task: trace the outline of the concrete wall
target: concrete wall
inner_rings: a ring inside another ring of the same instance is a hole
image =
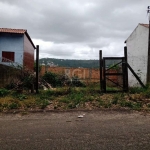
[[[23,65],[23,35],[21,34],[16,34],[4,33],[0,33],[0,58],[2,58],[2,51],[8,51],[15,52],[15,62],[19,63],[19,64]],[[6,64],[8,63],[0,62],[2,64]]]
[[[128,62],[129,64],[138,75],[140,76],[143,83],[146,84],[147,73],[147,69],[148,53],[148,28],[145,27],[139,24],[137,27],[129,37],[126,42],[127,47],[128,51]],[[135,77],[134,77],[130,71],[129,72],[129,86],[139,86],[138,82]]]

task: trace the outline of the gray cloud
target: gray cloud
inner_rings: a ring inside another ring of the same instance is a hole
[[[133,30],[137,25],[139,23],[148,23],[148,19],[146,15],[146,9],[149,4],[149,0],[143,0],[145,1],[137,0],[114,0],[74,0],[41,0],[43,1],[37,0],[23,0],[25,1],[15,0],[12,1],[8,0],[0,0],[0,13],[2,14],[0,17],[0,27],[15,28],[20,28],[27,29],[30,36],[34,39],[35,43],[40,45],[40,51],[41,49],[40,57],[46,57],[44,56],[64,58],[95,59],[98,59],[98,50],[103,49],[105,55],[122,55],[123,52],[124,42]]]

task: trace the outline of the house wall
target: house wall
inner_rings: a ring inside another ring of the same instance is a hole
[[[31,43],[28,39],[26,35],[24,33],[24,55],[23,60],[24,66],[28,68],[29,69],[33,70],[34,66],[34,48]]]
[[[128,62],[129,64],[133,69],[139,76],[144,84],[146,84],[147,74],[147,70],[148,52],[148,28],[145,27],[139,24],[137,27],[130,36],[127,40],[126,43],[128,51]],[[129,78],[129,86],[139,86],[139,84],[135,77],[134,77],[130,71],[128,72]]]
[[[0,63],[3,64],[8,64],[4,62],[3,63],[1,59],[2,57],[2,51],[8,51],[15,52],[15,57],[14,61],[20,64],[21,65],[23,65],[23,35],[21,34],[16,34],[12,33],[14,34],[8,33],[0,33]]]

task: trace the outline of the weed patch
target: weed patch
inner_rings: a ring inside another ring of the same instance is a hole
[[[49,106],[49,101],[47,100],[43,100],[39,99],[35,101],[37,102],[36,103],[39,108],[43,109],[47,107],[48,104]]]
[[[138,110],[145,109],[150,110],[150,99],[149,101],[150,93],[150,88],[144,89],[145,90],[138,89],[138,91],[132,89],[132,93],[136,93],[135,94],[131,94],[131,92],[127,93],[104,94],[100,94],[99,89],[99,85],[97,84],[94,88],[94,84],[84,87],[69,87],[59,88],[61,87],[51,90],[51,89],[46,91],[42,90],[37,94],[33,94],[25,92],[21,93],[13,92],[11,92],[5,89],[1,89],[0,92],[0,111],[8,110],[13,109],[21,109],[25,110],[37,108],[42,109],[66,109],[77,109],[75,108],[81,109],[79,108],[85,109],[110,108],[119,108],[126,107],[134,110]]]
[[[9,91],[6,89],[0,89],[0,97],[3,97],[9,94]]]

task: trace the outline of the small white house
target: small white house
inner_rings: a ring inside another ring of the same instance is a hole
[[[149,25],[147,24],[138,24],[138,25],[127,39],[125,42],[127,47],[128,58],[128,62],[129,64],[135,72],[141,79],[141,81],[145,84],[147,84],[147,75],[148,57],[148,41]],[[139,84],[135,77],[133,75],[130,71],[128,71],[128,75],[129,85],[130,87],[134,86],[138,86]]]

